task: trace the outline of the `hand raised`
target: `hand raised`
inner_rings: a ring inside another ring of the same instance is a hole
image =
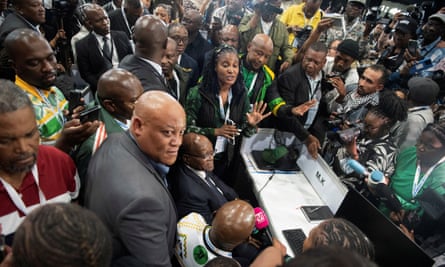
[[[255,126],[264,119],[270,116],[271,112],[269,112],[265,114],[264,113],[267,107],[267,104],[262,101],[255,103],[251,112],[246,114],[248,124],[252,126]]]

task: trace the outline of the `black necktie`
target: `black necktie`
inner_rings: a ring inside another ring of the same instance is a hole
[[[168,80],[167,83],[169,85],[170,89],[170,93],[178,100],[179,100],[179,96],[176,94],[178,93],[177,90],[177,85],[176,81],[173,76],[172,79]]]
[[[103,53],[106,58],[110,60],[111,63],[112,61],[112,53],[110,47],[108,43],[108,39],[105,35],[103,38],[104,45],[103,43]]]
[[[227,202],[227,200],[223,194],[223,193],[217,186],[213,180],[209,175],[208,176],[207,174],[205,179],[211,190],[214,194],[215,196],[221,204],[221,205]]]

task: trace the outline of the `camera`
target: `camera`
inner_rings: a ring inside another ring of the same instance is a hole
[[[343,82],[345,81],[345,77],[339,72],[332,72],[327,74],[326,74],[324,78],[322,78],[321,84],[323,91],[325,91],[327,92],[335,89],[330,80],[331,78],[340,77],[343,81]]]
[[[375,25],[377,22],[379,18],[379,7],[377,6],[373,6],[375,7],[370,7],[365,17],[365,21],[371,24],[371,25]]]
[[[298,49],[302,47],[304,43],[309,37],[311,33],[313,28],[311,25],[307,25],[300,31],[296,34],[294,41],[292,45],[293,47],[298,48]]]
[[[283,9],[280,8],[275,6],[271,5],[269,1],[266,0],[266,1],[254,4],[254,8],[257,8],[263,13],[269,12],[270,13],[282,14],[283,13]]]

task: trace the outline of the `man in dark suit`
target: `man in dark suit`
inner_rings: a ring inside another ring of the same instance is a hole
[[[33,0],[29,1],[21,0],[13,0],[12,3],[14,8],[14,12],[10,13],[5,19],[0,28],[0,78],[8,79],[14,81],[15,71],[11,67],[8,61],[10,59],[6,52],[4,48],[3,43],[9,33],[16,29],[25,28],[33,30],[40,33],[38,27],[45,23],[45,9],[41,0]]]
[[[182,23],[186,28],[188,32],[188,42],[187,46],[185,50],[186,53],[197,61],[199,69],[199,73],[201,73],[203,69],[204,60],[204,56],[207,51],[213,49],[212,45],[202,36],[199,30],[202,25],[202,16],[198,11],[194,10],[188,10],[184,15]]]
[[[97,83],[101,75],[106,71],[114,67],[117,67],[120,61],[127,55],[133,53],[132,47],[130,41],[124,33],[119,31],[110,31],[110,27],[108,15],[102,7],[94,3],[85,10],[84,10],[86,17],[85,22],[92,30],[87,36],[76,43],[77,63],[81,77],[90,85],[90,89],[96,93]]]
[[[167,47],[161,62],[162,71],[166,79],[166,82],[169,89],[170,94],[173,96],[184,106],[188,88],[189,73],[187,73],[177,64],[178,56],[176,48],[177,44],[172,38],[168,38]]]
[[[110,1],[101,7],[105,8],[104,9],[108,14],[114,10],[121,8],[122,4],[122,0],[114,0]]]
[[[110,22],[112,31],[113,30],[125,32],[130,40],[132,37],[132,29],[135,24],[137,20],[143,13],[143,9],[142,4],[140,0],[126,0],[122,2],[122,7],[109,12]]]
[[[181,148],[181,160],[171,170],[168,175],[170,190],[175,201],[178,212],[178,220],[193,211],[202,215],[208,224],[212,222],[214,212],[227,202],[236,199],[237,195],[234,190],[227,185],[214,174],[212,172],[214,168],[213,157],[214,153],[212,143],[205,136],[194,133],[189,133],[184,136],[183,146]]]
[[[172,165],[176,160],[186,126],[185,113],[180,104],[167,93],[158,91],[150,91],[141,95],[136,102],[129,131],[110,135],[96,152],[90,162],[87,174],[86,207],[96,213],[102,220],[112,234],[113,242],[113,263],[128,267],[128,262],[138,261],[143,266],[171,266],[170,260],[173,255],[175,243],[177,214],[173,200],[167,188],[165,176],[168,171],[168,165]]]
[[[151,15],[147,15],[138,19],[136,23],[135,23],[133,40],[135,44],[135,54],[126,56],[120,63],[119,67],[129,71],[139,78],[145,91],[152,90],[159,90],[169,92],[169,90],[162,72],[161,62],[167,45],[167,30],[162,21]]]
[[[185,72],[189,74],[189,84],[188,89],[196,85],[198,81],[200,75],[198,65],[194,59],[184,52],[187,46],[188,42],[188,32],[184,25],[177,22],[169,24],[168,31],[168,36],[176,41],[177,46],[178,58],[178,63],[182,68]]]

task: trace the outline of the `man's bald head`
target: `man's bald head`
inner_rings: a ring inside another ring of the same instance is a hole
[[[255,225],[255,216],[253,207],[245,201],[241,200],[233,200],[225,204],[218,209],[212,223],[212,227],[210,231],[210,237],[221,249],[230,250],[248,239]]]
[[[256,71],[260,69],[264,65],[266,64],[273,52],[273,42],[269,36],[265,34],[259,33],[261,34],[256,34],[252,40],[248,45],[247,50],[247,54],[246,58],[247,62],[247,67],[248,67]]]
[[[214,152],[212,143],[210,141],[206,136],[194,133],[189,133],[183,136],[183,144],[181,148],[182,156],[183,161],[189,166],[197,170],[213,171],[214,167],[213,156]]]
[[[154,90],[143,93],[138,99],[135,104],[135,108],[133,113],[130,131],[134,137],[139,148],[153,160],[166,165],[172,165],[176,160],[179,148],[182,143],[182,137],[186,127],[185,112],[181,105],[169,94],[161,91]]]
[[[146,15],[139,18],[136,22],[134,28],[133,38],[135,45],[135,53],[136,55],[153,61],[161,65],[161,60],[167,44],[167,28],[162,21],[154,16],[150,15]]]
[[[38,33],[30,29],[21,28],[13,31],[6,37],[4,44],[6,50],[12,62],[12,66],[19,77],[28,83],[40,89],[49,89],[54,83],[56,76],[56,68],[57,62],[54,52],[46,39]]]
[[[258,46],[263,46],[266,48],[270,50],[273,50],[273,42],[271,38],[267,34],[259,33],[255,35],[251,42],[253,45]]]
[[[127,70],[117,68],[115,69],[110,69],[101,76],[98,82],[97,94],[101,105],[104,108],[115,118],[125,123],[131,118],[134,107],[134,104],[139,96],[143,93],[143,88],[139,79]]]
[[[228,24],[221,29],[220,34],[221,43],[229,45],[235,47],[238,51],[239,47],[239,34],[238,27],[235,25]]]
[[[183,15],[182,23],[186,28],[188,32],[189,36],[192,36],[198,32],[202,25],[202,16],[199,12],[199,11],[193,9],[189,9],[189,10],[185,12],[184,17]]]

